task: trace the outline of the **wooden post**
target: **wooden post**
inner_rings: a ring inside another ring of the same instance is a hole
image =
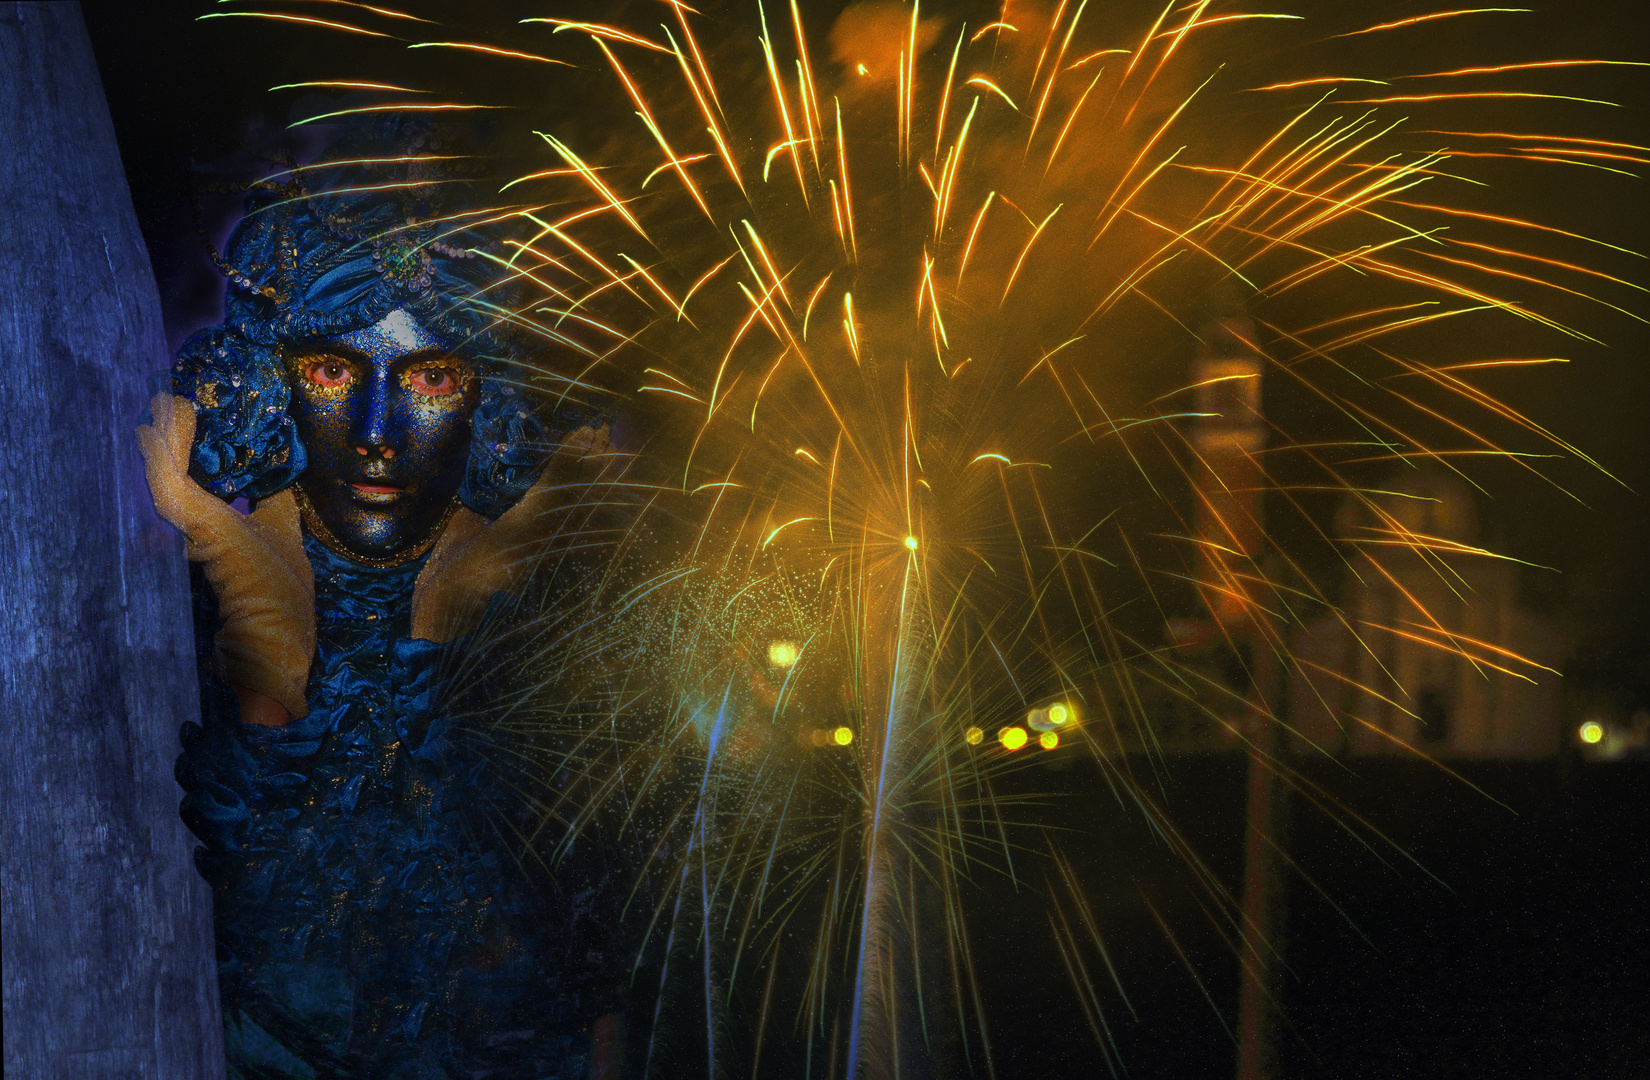
[[[5,1074],[22,1078],[201,1080],[224,1075],[208,889],[192,868],[193,841],[178,818],[179,791],[172,778],[179,724],[199,715],[186,566],[180,537],[153,514],[132,432],[145,406],[148,375],[168,363],[157,296],[78,3],[6,3],[0,6],[0,340],[6,393],[0,412],[0,565],[7,577],[0,617],[0,785]]]
[[[1237,1080],[1271,1080],[1278,1074],[1276,1050],[1276,1003],[1284,911],[1279,850],[1287,824],[1287,786],[1278,776],[1275,762],[1284,747],[1284,733],[1277,717],[1283,713],[1282,674],[1274,644],[1255,635],[1255,706],[1249,715],[1249,748],[1243,889],[1241,899],[1240,990],[1238,1020]]]

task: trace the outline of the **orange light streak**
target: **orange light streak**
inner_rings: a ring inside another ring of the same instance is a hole
[[[267,174],[260,178],[259,183],[268,182],[278,177],[306,172],[359,164],[390,164],[423,161],[466,160],[470,155],[399,155],[401,156],[345,159],[332,159],[317,161],[307,165],[296,165]]]
[[[778,72],[765,18],[765,8],[758,2],[762,28],[761,43],[781,122],[786,135],[786,142],[780,145],[794,148],[798,141],[790,117],[783,84]],[[802,172],[801,158],[793,150],[790,155],[800,191],[805,207],[809,206],[808,188]]]
[[[1353,77],[1317,77],[1272,84],[1266,86],[1247,88],[1250,92],[1261,92],[1290,89],[1308,86],[1332,84],[1357,83],[1380,85],[1389,85],[1388,81]]]
[[[848,254],[848,242],[841,204],[841,197],[834,178],[828,178],[827,183],[831,196],[834,224],[844,255]]]
[[[1096,50],[1078,59],[1068,66],[1065,70],[1070,71],[1082,66],[1092,60],[1105,55],[1129,55],[1129,50],[1118,48]]]
[[[957,277],[957,288],[960,289],[963,274],[968,264],[974,244],[984,220],[988,209],[996,195],[996,191],[990,191],[976,215],[970,231],[968,240],[960,260]]]
[[[1156,37],[1163,22],[1176,7],[1176,0],[1172,0],[1163,9],[1136,49],[1132,51],[1130,62],[1125,70],[1122,81],[1119,86],[1120,92],[1122,83],[1126,83],[1144,54],[1147,47]]]
[[[684,310],[691,297],[706,283],[710,280],[733,259],[736,255],[729,255],[712,267],[696,281],[683,297],[682,306]]]
[[[999,304],[999,309],[1004,304],[1033,246],[1050,220],[1056,215],[1064,204],[1059,204],[1037,226],[1023,248],[1007,280]]]
[[[714,155],[707,153],[701,153],[665,162],[650,172],[641,184],[641,188],[645,190],[652,179],[660,173],[673,168],[678,164],[684,165],[707,159]]]
[[[1633,282],[1576,264],[1536,255],[1528,252],[1497,247],[1477,242],[1455,239],[1450,242],[1456,245],[1540,263],[1609,281],[1642,292],[1650,292],[1650,290]]]
[[[321,87],[329,87],[363,89],[376,89],[410,93],[427,93],[431,91],[373,82],[336,80],[321,80],[276,85],[269,88],[269,92],[292,88]]]
[[[1534,99],[1563,100],[1619,107],[1619,103],[1570,95],[1517,91],[1480,91],[1415,95],[1397,95],[1381,98],[1348,100],[1345,104],[1370,104],[1417,103],[1450,100],[1483,99]]]
[[[628,255],[621,253],[619,257],[629,263],[640,276],[676,311],[678,322],[686,316],[683,305],[674,299],[664,287],[640,264]],[[692,319],[686,320],[692,325]]]
[[[907,46],[904,51],[905,65],[905,78],[903,83],[902,112],[904,121],[901,133],[901,161],[908,166],[911,159],[910,145],[915,123],[915,94],[917,54],[917,34],[921,0],[912,0],[911,20],[909,26]]]
[[[1044,86],[1027,138],[1026,151],[1028,153],[1049,101],[1061,70],[1061,66],[1088,0],[1081,0],[1063,39]],[[1036,80],[1034,73],[1032,85],[1034,89]],[[1057,26],[1059,17],[1057,14],[1054,26]]]
[[[1478,132],[1427,130],[1423,129],[1417,133],[1434,134],[1479,138],[1493,138],[1523,141],[1538,141],[1572,143],[1577,145],[1600,146],[1639,151],[1650,152],[1650,147],[1616,141],[1556,135],[1496,132]]]
[[[445,104],[398,103],[379,106],[359,107],[333,111],[306,118],[288,125],[289,129],[321,120],[339,116],[386,112],[419,111],[435,112],[440,111],[469,111],[506,108],[504,106]]]
[[[1584,235],[1512,217],[1430,204],[1412,203],[1393,200],[1394,205],[1435,212],[1448,216],[1463,217],[1491,221],[1516,227],[1551,233],[1591,243],[1613,250],[1643,258],[1644,254]]]
[[[993,82],[983,76],[975,76],[967,80],[968,84],[983,86],[997,94],[1015,110],[1019,112],[1019,108],[1014,102],[1004,91]]]
[[[432,20],[417,17],[404,12],[357,2],[357,0],[308,0],[308,2],[329,3],[356,8],[386,17],[400,19],[432,25],[440,25]],[[230,0],[217,0],[222,3]]]
[[[197,16],[197,21],[214,18],[231,17],[245,17],[266,19],[311,25],[374,37],[394,39],[394,35],[372,31],[351,25],[313,18],[275,13],[257,12],[214,12]]]
[[[967,141],[979,100],[976,96],[970,107],[969,113],[954,145],[947,157],[946,170],[942,177],[941,191],[936,210],[936,221],[935,238],[936,244],[940,241],[947,220],[956,178],[960,170]]]
[[[1052,147],[1045,165],[1044,174],[1046,176],[1083,106],[1095,86],[1104,73],[1103,67],[1096,74],[1071,111]]]
[[[684,187],[707,218],[714,223],[714,217],[685,167],[685,161],[677,156],[658,127],[649,109],[632,79],[602,39],[593,35],[593,39],[623,83],[641,118],[667,158],[667,165],[676,172]]]
[[[647,234],[614,193],[577,154],[555,137],[546,133],[535,131],[534,133],[543,139],[571,166],[578,171],[579,175],[640,235],[647,240]]]
[[[1398,78],[1434,78],[1503,73],[1512,71],[1591,66],[1628,66],[1645,67],[1650,66],[1650,62],[1599,60],[1550,60],[1463,68],[1439,72],[1401,76]]]
[[[857,240],[855,236],[854,222],[848,164],[846,158],[846,141],[843,136],[840,101],[834,98],[835,107],[838,154],[838,175],[842,185],[842,203],[847,225],[851,259],[857,264]]]
[[[814,306],[830,280],[831,275],[827,274],[820,281],[810,295],[805,310],[802,328],[802,338],[806,341],[809,323]]]
[[[751,223],[747,220],[742,220],[743,225],[774,284],[788,308],[794,309],[783,284],[783,280],[771,260],[766,249]]]
[[[1549,280],[1469,260],[1452,258],[1435,252],[1426,251],[1420,253],[1432,259],[1494,275],[1538,285],[1594,302],[1628,316],[1638,322],[1650,325],[1650,320],[1621,307],[1584,292],[1559,285]]]
[[[1386,23],[1378,24],[1363,29],[1342,34],[1334,37],[1347,37],[1370,33],[1403,28],[1427,22],[1467,15],[1490,13],[1529,13],[1533,9],[1519,8],[1484,8],[1482,9],[1460,9],[1431,13]]]
[[[453,42],[423,42],[408,45],[408,49],[433,48],[452,48],[508,58],[525,59],[554,65],[572,67],[573,65],[561,60],[514,50],[505,49],[473,43]]]
[[[938,160],[941,145],[943,141],[950,97],[954,81],[956,67],[966,29],[966,23],[960,28],[958,37],[944,82],[938,114],[935,126],[934,159]]]
[[[1115,208],[1090,245],[1097,242],[1128,201],[1116,205],[1117,197],[1136,170],[1162,137],[1214,76],[1210,75],[1171,113],[1146,142],[1119,179],[1107,201],[1108,204],[1115,204]],[[1131,193],[1130,199],[1142,189],[1146,181],[1142,181]],[[1164,166],[1160,165],[1153,172],[1153,176]],[[1170,160],[1176,155],[1171,155]]]
[[[543,17],[519,20],[521,24],[541,23],[554,25],[553,34],[569,30],[586,33],[594,37],[627,43],[662,53],[668,53],[672,51],[648,39],[622,31],[614,27],[602,24]]]
[[[845,292],[844,299],[845,317],[843,323],[852,355],[857,366],[860,362],[860,357],[856,322],[853,310],[851,292]]]
[[[799,84],[802,92],[805,123],[808,129],[809,145],[817,177],[820,171],[817,147],[817,142],[822,136],[822,122],[819,115],[817,96],[806,39],[798,6],[797,0],[791,0],[791,10],[798,51]]]

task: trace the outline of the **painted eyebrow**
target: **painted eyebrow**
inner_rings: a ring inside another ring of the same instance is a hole
[[[325,356],[332,356],[358,364],[371,367],[373,360],[370,354],[341,342],[333,341],[321,341],[299,355],[306,359],[312,357],[318,360]],[[450,361],[468,368],[468,362],[446,350],[432,346],[405,354],[394,361],[391,367],[402,367],[437,359]]]

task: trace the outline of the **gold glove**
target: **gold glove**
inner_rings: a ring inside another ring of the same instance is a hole
[[[610,446],[607,427],[577,429],[554,455],[533,487],[513,506],[492,523],[463,507],[454,515],[416,581],[412,600],[411,637],[443,643],[476,629],[493,594],[518,590],[565,523],[556,513],[577,503],[580,492],[623,465],[623,459]]]
[[[316,645],[313,572],[303,549],[296,503],[290,490],[259,501],[253,514],[243,515],[196,484],[187,474],[196,423],[195,407],[189,399],[161,393],[151,401],[152,424],[136,428],[154,504],[160,516],[186,534],[188,559],[201,563],[218,599],[222,626],[215,638],[215,668],[226,684],[275,698],[294,719],[308,713],[305,690]]]

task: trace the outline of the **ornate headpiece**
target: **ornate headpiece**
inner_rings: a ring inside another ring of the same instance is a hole
[[[266,497],[293,483],[306,466],[306,453],[288,413],[289,389],[280,347],[357,331],[401,307],[456,347],[481,373],[482,385],[461,501],[485,517],[497,517],[531,487],[551,449],[552,429],[584,422],[555,424],[524,391],[527,338],[516,325],[516,302],[497,260],[505,247],[492,208],[467,208],[460,197],[466,185],[429,127],[390,120],[341,140],[328,151],[329,163],[290,170],[290,181],[257,185],[219,263],[230,283],[222,325],[197,332],[181,349],[173,371],[174,391],[195,401],[199,417],[190,475],[219,497]]]

